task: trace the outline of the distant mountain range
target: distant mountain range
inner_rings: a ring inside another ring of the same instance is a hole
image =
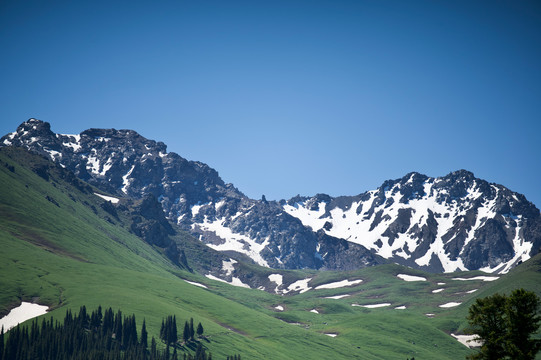
[[[333,197],[323,194],[307,197],[298,196],[288,200],[272,201],[250,199],[231,184],[224,183],[215,170],[200,162],[189,161],[174,153],[166,151],[166,145],[143,137],[133,130],[89,129],[77,135],[54,134],[47,122],[31,119],[19,125],[16,131],[0,138],[0,146],[19,146],[41,154],[71,171],[79,178],[114,196],[140,199],[153,196],[161,203],[166,217],[192,233],[211,248],[225,252],[234,257],[249,258],[262,266],[285,269],[305,268],[333,270],[349,270],[389,262],[393,262],[436,272],[479,269],[489,272],[507,272],[515,265],[538,253],[541,247],[541,216],[539,210],[523,196],[500,185],[489,183],[464,170],[455,171],[443,177],[435,178],[413,172],[400,179],[386,181],[378,189],[352,196]]]

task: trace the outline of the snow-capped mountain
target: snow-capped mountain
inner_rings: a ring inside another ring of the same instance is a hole
[[[172,152],[167,153],[165,144],[144,138],[132,130],[90,129],[76,135],[55,134],[51,131],[49,123],[34,119],[30,119],[19,126],[16,131],[0,138],[0,146],[21,146],[45,156],[74,172],[78,177],[106,192],[120,196],[142,198],[149,194],[155,196],[162,205],[166,216],[197,236],[210,247],[223,251],[236,253],[248,257],[258,264],[278,268],[301,268],[352,269],[385,261],[362,246],[323,234],[317,234],[302,225],[301,221],[285,212],[278,203],[249,199],[232,185],[224,183],[215,170],[200,162],[189,161]]]
[[[398,180],[385,182],[380,188],[357,196],[332,198],[326,195],[319,195],[309,198],[296,197],[284,204],[284,209],[315,231],[323,231],[329,235],[363,245],[384,258],[417,267],[425,267],[435,271],[451,271],[479,269],[489,272],[507,272],[512,266],[538,252],[540,244],[539,210],[522,195],[513,192],[504,187],[475,178],[471,172],[460,170],[440,178],[433,178],[417,173],[411,173]]]
[[[390,261],[437,271],[447,271],[481,269],[493,272],[505,272],[518,262],[538,253],[541,243],[541,219],[538,209],[521,195],[505,188],[476,178],[468,171],[458,171],[441,178],[431,178],[414,172],[398,180],[385,182],[379,189],[354,196],[333,198],[329,196],[299,197],[280,202],[249,199],[231,184],[225,184],[216,171],[203,163],[187,160],[174,153],[167,153],[165,144],[146,139],[132,130],[90,129],[76,135],[54,134],[46,122],[30,119],[19,126],[16,131],[1,138],[0,146],[22,146],[46,156],[102,190],[118,196],[141,198],[151,194],[160,202],[167,217],[191,232],[212,248],[251,259],[261,265],[276,268],[353,269]]]

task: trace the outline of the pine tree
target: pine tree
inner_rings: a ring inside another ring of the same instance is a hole
[[[172,343],[176,343],[178,339],[178,334],[176,320],[176,316],[173,316],[171,327],[170,336],[170,340],[168,340]]]
[[[152,337],[151,342],[150,358],[152,359],[156,359],[157,357],[157,346],[156,341],[154,337]]]
[[[191,318],[190,321],[189,329],[190,335],[190,337],[193,341],[195,333],[193,323],[193,318]]]
[[[537,339],[532,339],[532,335],[536,333],[540,326],[541,320],[538,311],[541,303],[540,300],[534,292],[530,292],[523,289],[517,289],[510,294],[506,305],[507,323],[508,329],[506,346],[510,357],[514,359],[534,359],[541,348],[541,341]]]
[[[140,343],[145,351],[148,347],[148,334],[146,328],[146,322],[144,318],[141,331],[141,336]]]
[[[114,327],[114,331],[115,337],[118,342],[118,343],[122,343],[122,314],[120,310],[120,308],[117,312],[116,316],[115,314]]]
[[[4,326],[1,327],[0,336],[0,360],[1,360],[5,357],[3,357],[4,351]]]
[[[113,331],[114,321],[114,314],[112,308],[109,307],[105,312],[103,319],[102,330],[102,334],[106,334]]]
[[[469,331],[479,336],[483,343],[478,353],[470,355],[469,359],[502,359],[507,358],[525,360],[533,360],[541,348],[541,340],[531,338],[536,333],[541,323],[541,319],[538,314],[541,301],[535,293],[521,289],[517,289],[509,296],[497,294],[484,298],[476,299],[475,303],[469,308],[468,318],[470,326]]]
[[[198,337],[201,337],[203,334],[204,330],[202,325],[199,321],[197,328],[196,332],[197,332]]]
[[[188,342],[190,338],[190,331],[188,322],[186,320],[184,327],[183,336],[183,340],[186,342]]]

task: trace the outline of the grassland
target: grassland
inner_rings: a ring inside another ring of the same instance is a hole
[[[4,314],[21,301],[32,301],[51,306],[51,311],[45,317],[62,318],[67,308],[77,310],[82,304],[91,310],[99,305],[120,309],[126,314],[135,313],[139,327],[144,317],[150,335],[157,337],[162,318],[175,314],[181,321],[193,317],[196,322],[202,322],[209,341],[203,343],[217,360],[238,352],[246,359],[403,359],[413,356],[417,359],[461,359],[472,352],[448,334],[463,330],[468,305],[477,297],[521,287],[540,292],[539,259],[534,259],[494,282],[452,280],[457,277],[471,277],[480,274],[429,274],[395,265],[387,265],[348,272],[324,272],[306,271],[282,272],[286,278],[311,278],[310,287],[347,279],[363,279],[361,283],[351,287],[308,291],[301,294],[283,296],[258,290],[234,287],[179,268],[171,263],[160,251],[129,232],[122,217],[115,218],[101,207],[104,200],[92,194],[95,190],[73,179],[62,169],[50,164],[46,159],[29,154],[19,149],[1,149],[0,154],[0,290],[0,314]],[[407,282],[397,277],[401,273],[425,277],[426,281]],[[367,305],[389,303],[387,307],[372,309],[352,305]],[[462,302],[460,306],[446,309],[438,306],[450,302]],[[267,271],[253,265],[246,265],[255,273]],[[184,279],[204,284],[207,288],[189,284]],[[350,295],[341,299],[326,298],[338,295]]]

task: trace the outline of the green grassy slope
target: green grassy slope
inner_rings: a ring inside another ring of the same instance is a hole
[[[0,153],[0,180],[2,187],[0,194],[0,241],[2,248],[0,255],[0,309],[4,314],[21,300],[34,301],[51,306],[53,310],[47,316],[62,317],[68,307],[76,310],[83,304],[92,309],[99,305],[122,309],[125,314],[134,313],[141,323],[145,317],[150,335],[157,335],[162,318],[173,313],[179,319],[194,319],[202,322],[210,342],[204,344],[217,358],[240,352],[247,358],[262,358],[273,359],[314,357],[341,358],[376,358],[362,350],[334,348],[331,338],[287,324],[269,315],[233,301],[213,292],[213,282],[178,269],[157,251],[121,227],[104,220],[109,216],[99,206],[102,200],[73,180],[67,181],[62,169],[52,166],[44,159],[16,149],[3,149]],[[209,290],[186,283],[182,277],[209,283]],[[235,289],[246,296],[259,291]]]
[[[520,266],[511,273],[494,282],[452,280],[456,277],[471,277],[482,274],[477,272],[454,274],[429,274],[391,264],[347,272],[279,271],[286,279],[311,278],[310,287],[346,279],[363,279],[361,284],[344,288],[313,290],[290,296],[282,296],[262,291],[235,287],[180,269],[154,248],[127,230],[125,215],[120,210],[117,218],[102,208],[103,200],[93,194],[94,190],[44,159],[19,149],[2,148],[0,156],[0,316],[23,300],[49,305],[53,309],[47,316],[62,318],[67,308],[77,310],[82,304],[91,310],[99,305],[120,309],[126,314],[135,313],[139,327],[145,317],[149,334],[157,337],[162,318],[173,313],[181,321],[193,317],[196,322],[201,321],[210,341],[203,344],[219,359],[238,352],[246,359],[403,359],[413,356],[417,359],[461,359],[472,352],[448,334],[463,330],[468,306],[476,297],[523,287],[540,293],[539,271],[541,260],[536,258]],[[193,269],[208,262],[220,264],[222,259],[192,241],[188,235],[179,233],[175,239],[181,243]],[[243,263],[244,270],[265,277],[274,271]],[[407,282],[396,277],[400,273],[425,277],[427,281]],[[372,309],[351,305],[390,303],[388,307]],[[450,302],[461,302],[460,306],[445,309],[438,306]],[[206,285],[207,289],[188,284],[184,279]],[[199,266],[193,259],[206,256],[217,257],[200,259]],[[341,299],[325,298],[337,295],[349,295]],[[323,334],[338,334],[334,338]],[[405,305],[405,310],[394,309]]]

